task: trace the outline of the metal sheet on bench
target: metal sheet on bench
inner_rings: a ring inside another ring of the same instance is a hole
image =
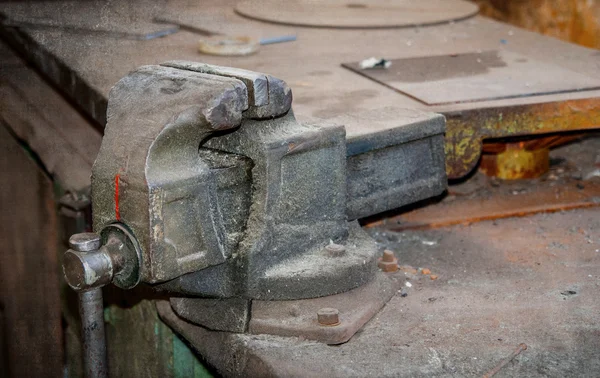
[[[507,50],[494,50],[459,54],[425,56],[391,60],[391,67],[385,68],[360,69],[360,62],[342,64],[357,73],[430,105],[436,105],[494,100],[600,89],[600,79],[581,74],[554,64],[548,63]]]

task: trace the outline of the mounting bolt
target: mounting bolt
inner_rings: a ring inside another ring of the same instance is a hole
[[[398,261],[393,252],[389,250],[384,250],[383,255],[382,257],[378,259],[378,267],[385,272],[396,272],[398,269]]]
[[[344,255],[346,250],[345,246],[338,244],[331,243],[325,247],[325,249],[331,257],[340,257]]]
[[[323,308],[317,311],[317,319],[319,324],[325,326],[335,326],[340,323],[339,318],[339,313],[338,309],[332,308]]]

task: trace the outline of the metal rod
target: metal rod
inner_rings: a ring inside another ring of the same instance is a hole
[[[84,376],[88,378],[104,378],[108,377],[108,369],[106,349],[105,327],[104,322],[102,288],[97,288],[92,290],[84,291],[79,293],[79,307],[82,325],[83,357]]]
[[[294,41],[297,39],[296,35],[283,35],[285,36],[280,36],[260,39],[259,44],[261,45],[265,45],[279,43]]]
[[[527,349],[527,345],[523,343],[520,343],[516,349],[510,356],[503,360],[495,367],[487,373],[483,375],[483,378],[489,378],[493,376],[497,373],[506,365],[513,359],[523,351]]]

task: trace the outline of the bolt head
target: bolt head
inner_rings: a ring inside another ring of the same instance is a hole
[[[387,262],[394,262],[396,259],[394,254],[393,251],[389,250],[384,250],[382,257],[382,261]]]
[[[345,246],[338,244],[331,243],[325,247],[325,249],[330,256],[333,257],[339,257],[344,255],[346,250]]]
[[[335,326],[340,323],[339,318],[339,310],[334,308],[323,308],[318,310],[317,315],[317,319],[319,324],[325,326]]]
[[[101,239],[99,235],[95,233],[79,233],[72,235],[69,239],[69,244],[72,249],[79,252],[88,252],[98,250],[101,246]]]
[[[378,266],[382,271],[387,272],[396,272],[398,269],[398,261],[393,252],[388,250],[385,250],[383,255],[382,257],[378,259]]]

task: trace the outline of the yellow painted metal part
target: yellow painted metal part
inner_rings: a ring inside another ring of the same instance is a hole
[[[506,150],[497,154],[491,154],[483,153],[479,170],[489,176],[494,176],[506,180],[533,178],[539,177],[549,171],[549,148],[544,148],[532,151],[529,151],[523,148],[517,143],[513,144],[508,144]]]

